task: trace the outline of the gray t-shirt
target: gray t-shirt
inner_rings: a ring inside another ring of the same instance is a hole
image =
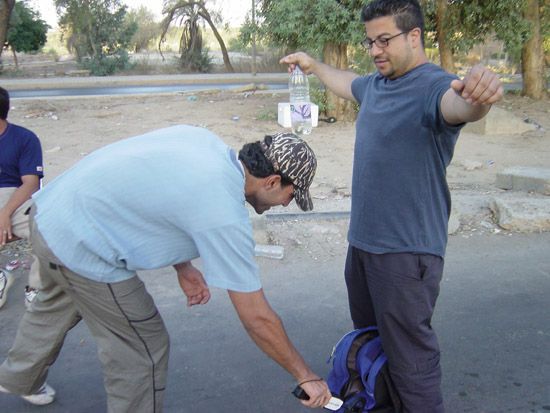
[[[455,77],[434,64],[426,63],[393,80],[385,78],[378,73],[355,79],[352,84],[352,93],[360,105],[357,122],[352,187],[352,210],[348,239],[351,245],[371,253],[408,252],[444,256],[447,242],[447,228],[451,205],[450,194],[446,179],[446,169],[452,158],[458,135],[462,126],[450,126],[444,120],[440,111],[441,99]]]

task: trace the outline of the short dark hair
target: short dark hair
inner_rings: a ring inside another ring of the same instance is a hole
[[[423,13],[419,3],[415,0],[374,0],[361,10],[361,20],[365,23],[377,18],[382,17],[393,16],[397,27],[399,30],[408,32],[418,27],[421,31],[422,44],[424,45],[424,36],[425,26]]]
[[[10,101],[9,94],[4,88],[0,87],[0,119],[5,120],[7,119],[8,114],[10,106]]]
[[[293,184],[291,180],[281,174],[280,171],[275,172],[273,165],[265,156],[260,141],[245,144],[239,152],[238,157],[244,163],[250,174],[258,178],[263,178],[274,174],[281,176],[281,184],[285,186]],[[266,136],[266,140],[270,137]]]

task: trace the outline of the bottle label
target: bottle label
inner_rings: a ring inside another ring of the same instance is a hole
[[[295,121],[298,122],[311,119],[311,103],[291,103],[290,106],[291,117],[291,121]]]

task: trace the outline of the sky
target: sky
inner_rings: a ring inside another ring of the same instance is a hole
[[[229,21],[233,26],[238,27],[242,22],[252,4],[251,0],[216,0],[217,6],[211,6],[213,10],[218,7],[222,9],[222,16],[224,16],[224,21]],[[29,3],[33,9],[39,11],[41,18],[47,22],[51,27],[57,27],[57,17],[54,4],[54,0],[30,0]],[[162,8],[163,0],[122,0],[122,2],[132,8],[138,8],[142,5],[154,12],[160,22],[162,15]]]

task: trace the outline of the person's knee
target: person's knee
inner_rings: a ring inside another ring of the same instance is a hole
[[[441,371],[439,363],[439,354],[434,359],[425,361],[420,361],[407,368],[400,370],[400,366],[393,366],[389,363],[390,373],[403,406],[403,412],[412,413],[418,412],[441,413],[444,411],[441,390]]]

